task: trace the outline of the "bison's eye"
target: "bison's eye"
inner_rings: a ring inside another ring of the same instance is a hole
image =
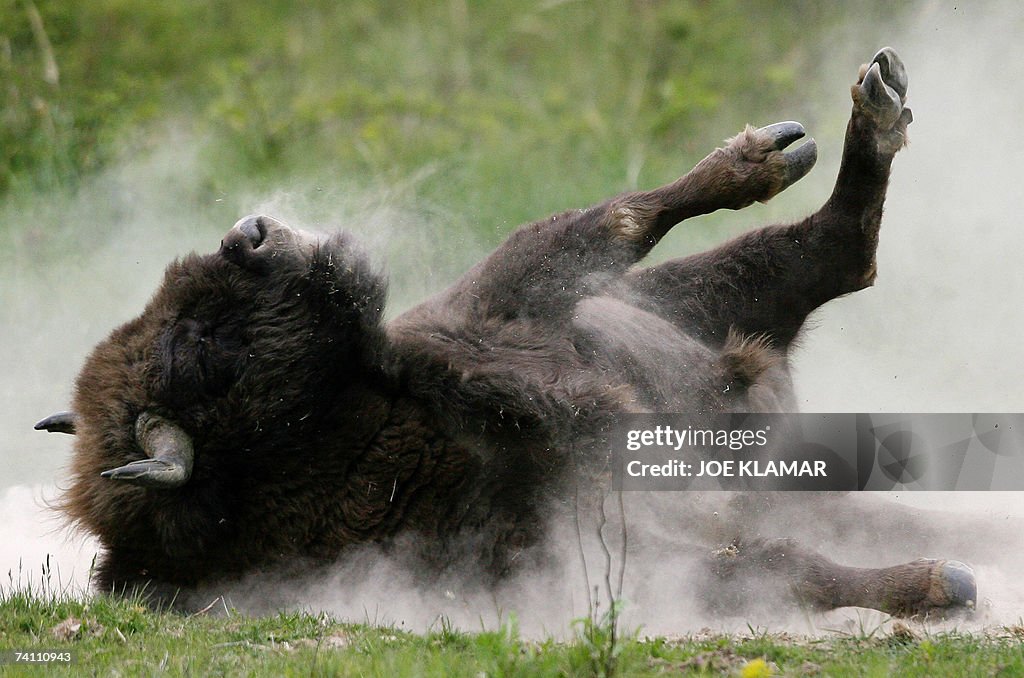
[[[246,353],[243,341],[229,332],[226,327],[191,319],[182,319],[167,329],[161,338],[159,348],[160,358],[160,373],[158,384],[161,397],[173,403],[188,404],[198,397],[205,396],[219,397],[225,394],[237,377]]]

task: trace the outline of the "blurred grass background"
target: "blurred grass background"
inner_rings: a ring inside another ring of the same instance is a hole
[[[764,125],[780,117],[817,116],[812,104],[790,105],[810,96],[808,83],[828,60],[832,45],[821,37],[843,31],[892,32],[911,5],[868,0],[854,3],[663,0],[563,0],[484,2],[461,0],[246,2],[223,0],[142,1],[138,0],[0,0],[0,196],[8,203],[28,204],[42,193],[74,191],[100,170],[168,143],[165,127],[172,121],[180,135],[169,143],[198,145],[187,201],[230,194],[242,186],[256,194],[287,178],[373,188],[415,179],[412,197],[478,223],[485,241],[496,241],[511,225],[625,190],[668,181],[748,121]],[[67,242],[69,233],[47,232],[7,233],[7,237],[30,237],[37,247],[53,236]],[[776,118],[750,119],[767,110]]]

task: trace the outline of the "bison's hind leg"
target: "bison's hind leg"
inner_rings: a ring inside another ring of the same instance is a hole
[[[859,568],[842,566],[815,552],[805,548],[792,539],[758,539],[747,543],[739,542],[713,552],[708,561],[710,602],[717,607],[743,608],[748,601],[756,601],[763,591],[777,590],[777,584],[797,602],[821,610],[852,606],[875,609],[897,616],[929,615],[944,616],[974,609],[978,600],[974,571],[964,563],[952,560],[920,559],[895,566],[879,568]]]

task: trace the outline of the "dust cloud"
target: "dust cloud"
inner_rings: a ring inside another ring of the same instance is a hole
[[[817,315],[793,366],[800,405],[803,411],[916,412],[1019,412],[1024,410],[1024,362],[1016,353],[1017,338],[1024,334],[1020,299],[1024,293],[1024,271],[1019,262],[1024,236],[1016,215],[1024,145],[1019,113],[1024,105],[1024,61],[1013,48],[1024,25],[1024,9],[1012,2],[973,4],[932,2],[921,6],[903,35],[886,38],[902,55],[911,78],[909,102],[915,114],[908,147],[895,160],[878,255],[879,279],[874,287],[827,305]],[[882,495],[876,498],[975,520],[975,534],[957,545],[959,556],[937,549],[924,555],[958,557],[972,563],[978,576],[980,619],[993,623],[1017,623],[1024,614],[1024,586],[1020,585],[1024,553],[1014,539],[1024,516],[1024,492],[957,493],[911,492]],[[849,34],[835,39],[844,52],[851,48]],[[833,176],[819,161],[816,178]],[[901,539],[898,528],[890,538]]]
[[[858,65],[883,43],[897,48],[910,72],[911,144],[896,160],[882,232],[877,286],[830,304],[815,315],[793,363],[799,402],[804,411],[917,412],[1024,412],[1024,362],[1015,354],[1024,325],[1018,299],[1024,298],[1024,231],[1014,217],[1024,156],[1018,112],[1024,109],[1024,59],[1013,56],[1024,25],[1024,9],[1014,2],[959,5],[923,3],[897,34],[865,20],[813,40],[829,46],[819,71],[808,75],[812,97],[794,112],[752,112],[751,117],[802,119],[819,142],[820,160],[812,175],[770,205],[733,216],[749,228],[768,218],[793,218],[827,196],[838,166],[844,112],[850,107],[845,86]],[[402,187],[352,197],[341,187],[280,192],[272,196],[207,195],[196,181],[196,140],[171,129],[162,150],[100,175],[74,197],[44,196],[34,207],[3,205],[0,215],[8,224],[34,224],[40,238],[20,240],[0,260],[0,406],[0,573],[17,582],[39,581],[48,554],[56,564],[61,587],[84,590],[96,544],[60,530],[46,506],[67,474],[70,439],[31,431],[31,423],[68,403],[75,373],[92,345],[142,308],[168,260],[189,250],[210,251],[237,216],[265,210],[303,227],[321,229],[340,224],[352,229],[391,270],[393,310],[441,286],[484,249],[468,237],[457,253],[441,251],[430,224],[451,222],[453,206],[412,208]],[[515,614],[524,633],[563,635],[573,619],[585,616],[594,585],[604,591],[604,552],[590,545],[585,577],[572,530],[555,535],[566,556],[546,576],[509,581],[497,592],[455,587],[413,587],[398,563],[368,549],[326,575],[275,587],[282,605],[324,609],[356,621],[391,623],[418,631],[448,621],[467,629],[493,628]],[[972,563],[979,578],[980,611],[967,629],[1019,622],[1024,613],[1023,554],[1014,539],[1024,519],[1024,493],[893,493],[882,496],[848,496],[850,514],[889,506],[894,515],[891,533],[795,534],[843,563],[881,566],[900,561],[887,545],[902,540],[900,512],[920,511],[950,535],[919,555],[958,558]],[[763,628],[810,633],[882,625],[883,614],[846,609],[823,615],[725,619],[710,615],[693,600],[692,562],[629,556],[624,574],[625,625],[649,633],[683,634],[705,627],[745,631],[747,620]],[[243,610],[266,605],[267,577],[236,586],[229,599]],[[666,534],[688,515],[658,518]],[[96,230],[101,241],[73,253]],[[411,251],[423,255],[413,261],[397,254]]]

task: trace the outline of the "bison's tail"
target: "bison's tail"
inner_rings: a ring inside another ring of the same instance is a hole
[[[763,335],[744,335],[732,328],[728,335],[719,360],[725,383],[734,396],[745,399],[748,410],[754,412],[784,412],[796,410],[785,353],[771,346],[767,337]]]

